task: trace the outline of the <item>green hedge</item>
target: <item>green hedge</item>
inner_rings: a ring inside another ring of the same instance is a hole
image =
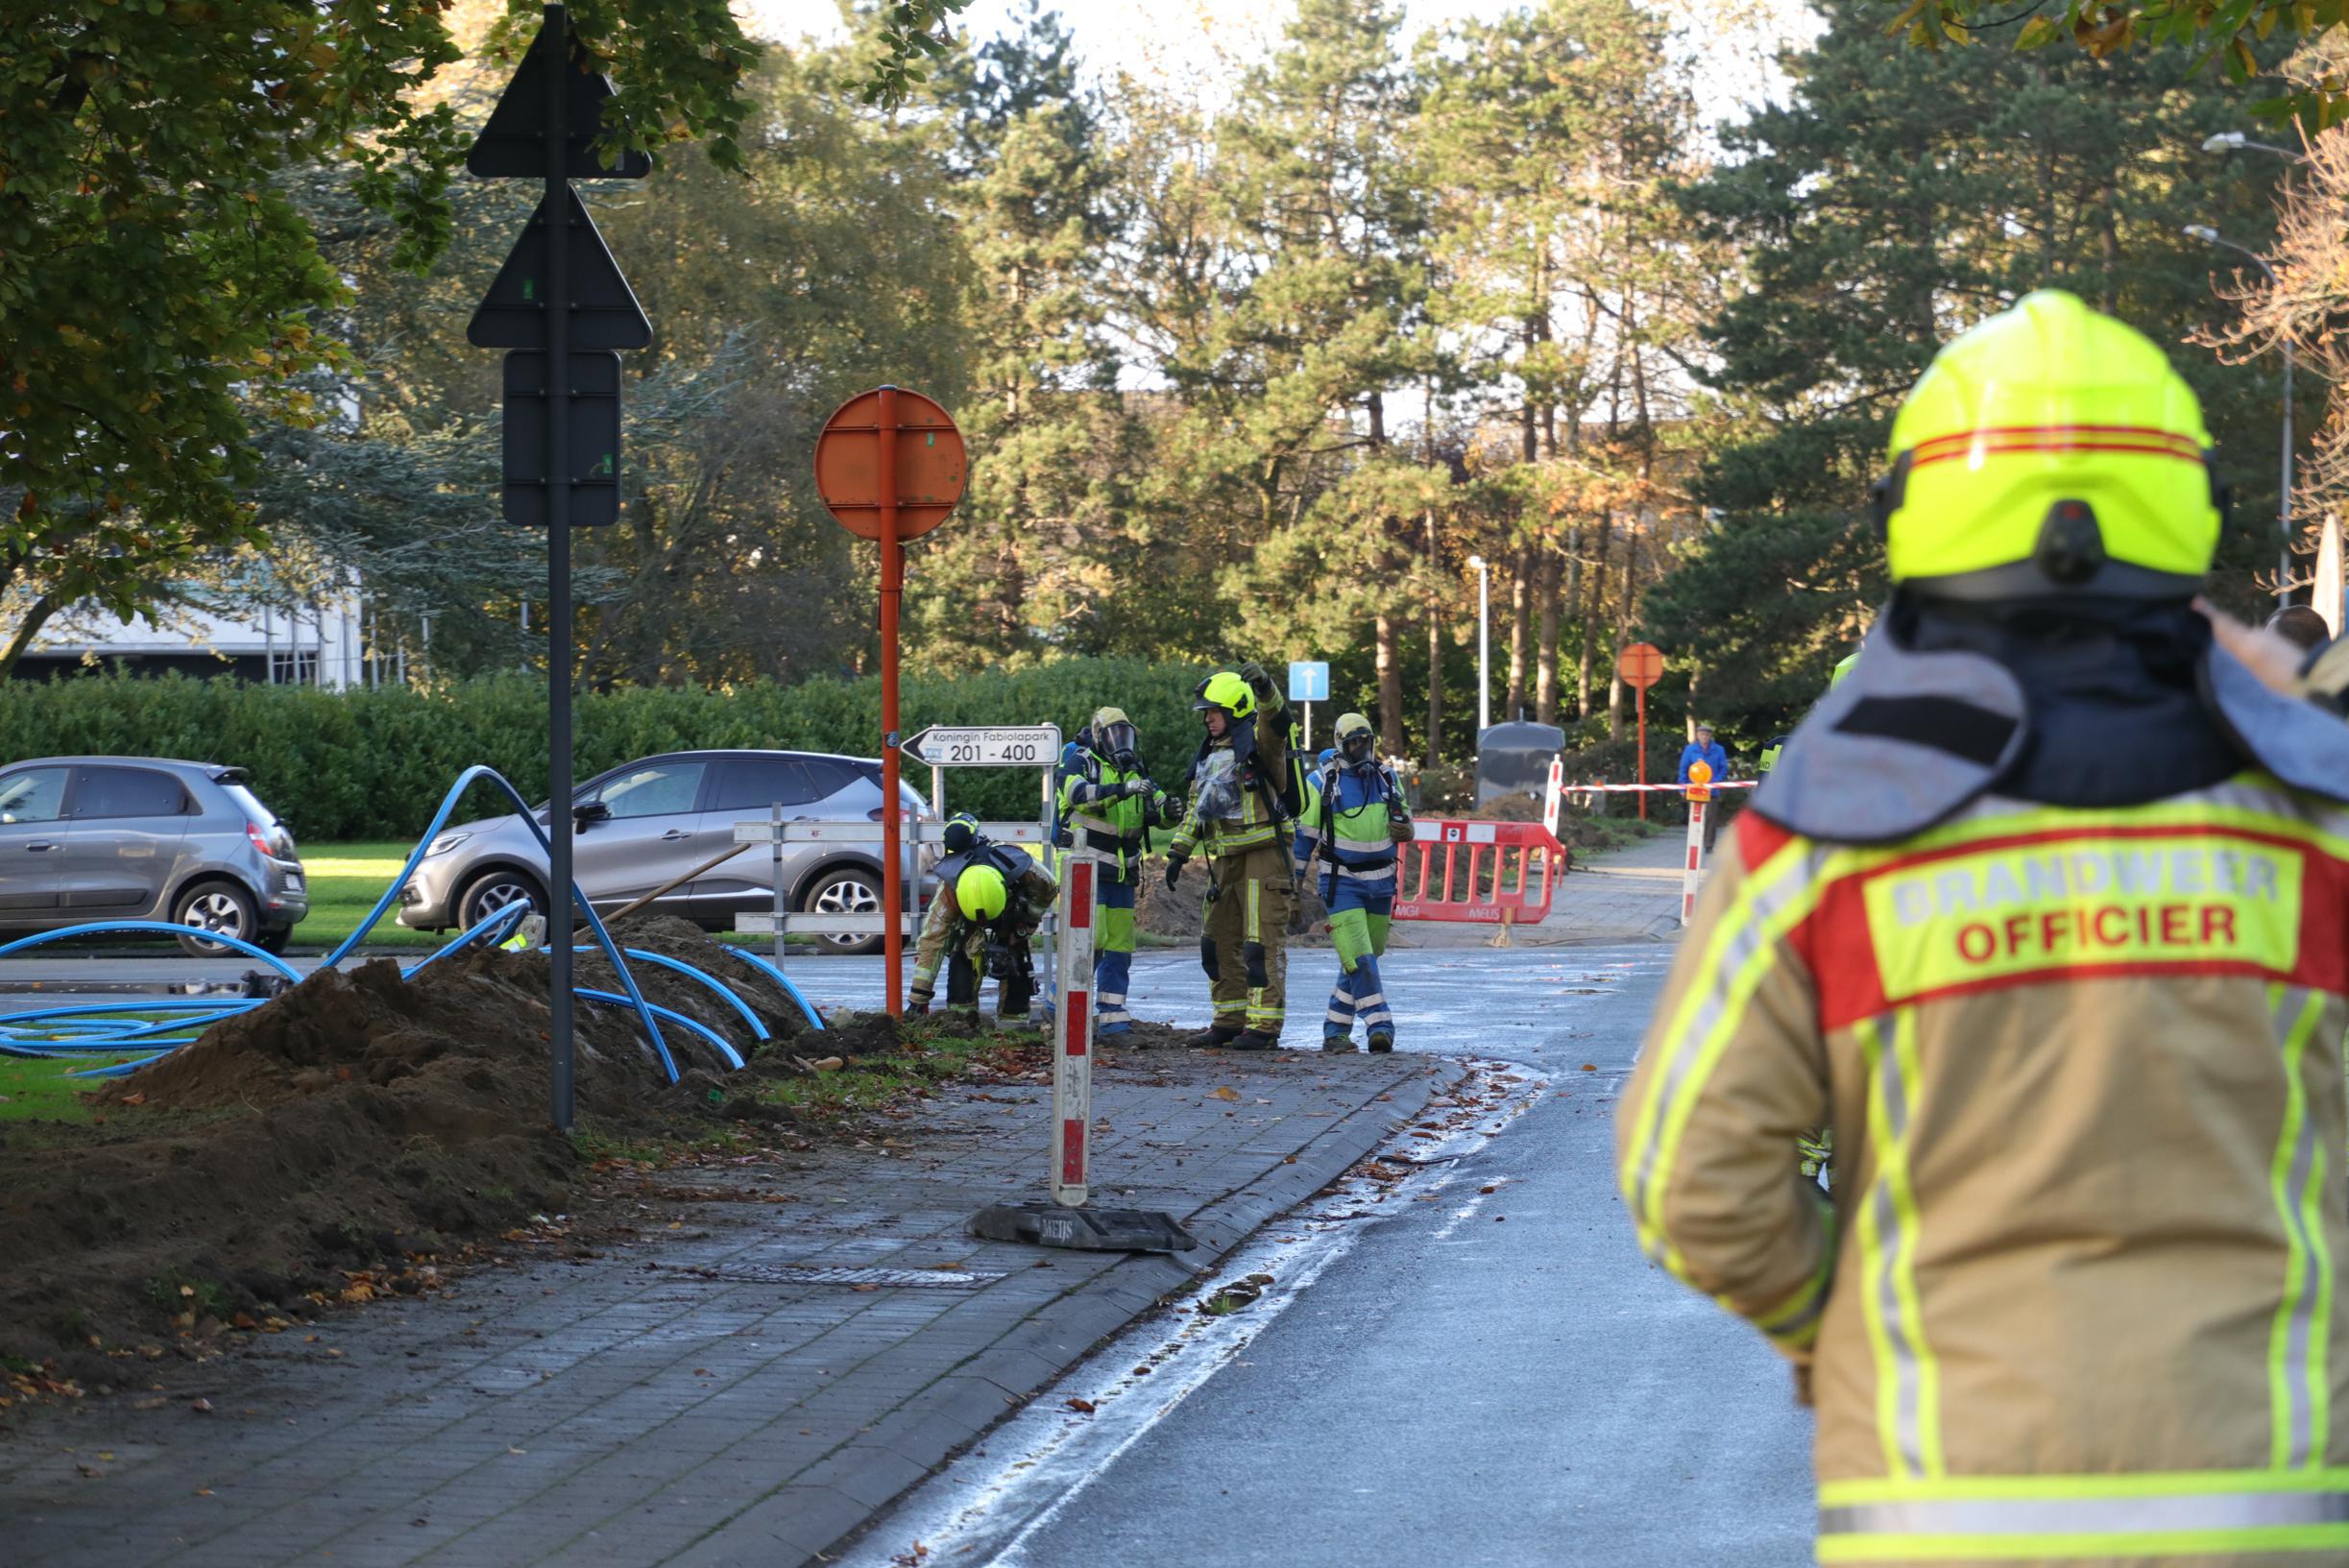
[[[48,755],[141,755],[214,761],[247,768],[255,790],[306,840],[415,837],[456,775],[473,762],[493,765],[534,800],[545,795],[546,722],[544,683],[521,675],[478,680],[430,693],[397,688],[341,693],[173,675],[145,679],[102,672],[60,680],[0,682],[0,761]],[[582,779],[643,755],[683,748],[768,747],[878,756],[880,683],[867,679],[727,688],[635,688],[580,697],[575,720],[577,775]],[[1057,724],[1072,736],[1101,705],[1122,706],[1140,727],[1147,760],[1165,781],[1182,778],[1197,739],[1190,693],[1204,669],[1126,660],[1073,660],[1011,673],[905,682],[901,716],[908,735],[929,724]],[[948,806],[990,816],[1032,816],[1039,803],[1034,774],[1023,771],[959,770],[948,780]],[[496,809],[486,788],[460,808],[459,817]],[[927,794],[927,769],[908,768],[909,781]]]

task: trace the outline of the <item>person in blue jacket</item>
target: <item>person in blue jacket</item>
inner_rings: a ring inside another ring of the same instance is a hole
[[[1684,785],[1692,782],[1692,767],[1701,761],[1710,765],[1710,783],[1718,784],[1729,777],[1727,751],[1716,742],[1709,724],[1700,723],[1695,728],[1695,738],[1683,748],[1679,763],[1678,782]],[[1711,808],[1707,813],[1704,848],[1707,856],[1712,853],[1726,799],[1724,793],[1716,792],[1711,799]]]
[[[1386,949],[1396,890],[1396,847],[1413,839],[1412,815],[1391,768],[1376,756],[1374,733],[1366,716],[1347,712],[1338,719],[1336,754],[1325,753],[1308,790],[1308,807],[1298,819],[1292,852],[1299,880],[1320,869],[1320,884],[1341,967],[1324,1018],[1323,1049],[1350,1053],[1355,1022],[1363,1024],[1370,1052],[1392,1051],[1396,1032],[1392,1008],[1384,994],[1378,960]]]

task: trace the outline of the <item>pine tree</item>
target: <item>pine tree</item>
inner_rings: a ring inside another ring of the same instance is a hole
[[[2023,55],[1990,49],[1887,52],[1867,0],[1833,0],[1828,31],[1795,62],[1795,96],[1728,134],[1731,157],[1684,194],[1688,210],[1712,237],[1742,247],[1753,287],[1716,315],[1706,334],[1717,360],[1709,376],[1734,413],[1741,437],[1715,455],[1699,488],[1717,523],[1648,599],[1646,629],[1683,670],[1693,665],[1706,711],[1758,737],[1784,726],[1823,689],[1833,663],[1856,644],[1886,591],[1881,549],[1866,520],[1865,495],[1899,402],[1942,340],[2040,285],[2067,288],[2153,335],[2201,396],[2221,452],[2239,454],[2237,520],[2221,557],[2221,581],[2243,589],[2242,563],[2272,555],[2274,404],[2272,365],[2224,366],[2186,343],[2196,324],[2229,307],[2210,290],[2213,255],[2181,230],[2203,223],[2255,245],[2269,229],[2265,171],[2202,157],[2199,142],[2237,117],[2230,104],[2192,85],[2186,59]]]

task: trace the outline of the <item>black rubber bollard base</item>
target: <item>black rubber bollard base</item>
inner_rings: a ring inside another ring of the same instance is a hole
[[[1042,1201],[991,1207],[975,1216],[967,1227],[972,1235],[983,1239],[1077,1249],[1160,1252],[1193,1250],[1198,1242],[1167,1213],[1130,1209],[1073,1208]]]

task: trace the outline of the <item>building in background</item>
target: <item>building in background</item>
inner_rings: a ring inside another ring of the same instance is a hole
[[[406,680],[404,655],[375,652],[374,618],[354,574],[339,590],[299,606],[260,603],[215,590],[194,591],[167,609],[125,622],[98,606],[81,606],[56,616],[37,636],[13,671],[17,678],[49,678],[102,665],[139,675],[175,671],[198,678],[233,677],[257,683],[304,685],[338,690]]]

